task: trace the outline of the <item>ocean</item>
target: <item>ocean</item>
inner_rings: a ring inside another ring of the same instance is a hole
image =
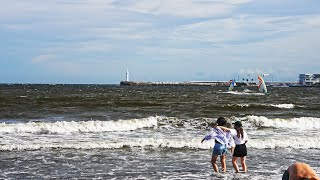
[[[19,84],[0,84],[0,179],[238,179],[277,180],[281,178],[284,171],[291,164],[298,161],[307,163],[320,175],[320,88],[302,88],[298,87],[280,88],[269,88],[266,95],[257,92],[257,87],[235,87],[236,92],[228,93],[226,87],[167,87],[103,85]],[[248,173],[235,173],[231,163],[232,154],[227,154],[227,173],[214,173],[210,161],[213,144],[210,140],[201,144],[201,140],[210,130],[207,124],[214,121],[221,115],[230,121],[241,120],[249,136],[247,161]]]

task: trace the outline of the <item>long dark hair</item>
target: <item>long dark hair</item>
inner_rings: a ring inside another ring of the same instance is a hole
[[[244,136],[243,133],[244,132],[242,127],[236,127],[237,135],[237,137],[243,139]]]

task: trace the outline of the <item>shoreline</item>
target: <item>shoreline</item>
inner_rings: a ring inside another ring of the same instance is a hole
[[[223,87],[227,87],[231,84],[230,83],[229,81],[200,81],[180,82],[152,82],[132,81],[121,81],[119,86],[206,86]],[[300,85],[296,82],[275,82],[271,83],[267,82],[266,84],[268,88],[269,87],[283,88],[288,87],[320,87],[320,86],[302,85]],[[253,87],[258,86],[258,82],[237,82],[235,87]]]
[[[94,86],[174,86],[197,86],[218,87],[229,87],[230,83],[227,81],[201,81],[179,82],[152,82],[132,81],[122,81],[118,84],[98,83],[0,83],[0,86],[4,86],[35,85],[42,85],[53,86],[70,85],[89,86],[87,85]],[[265,86],[269,87],[281,88],[292,87],[314,88],[313,87],[319,88],[320,86],[305,85],[301,85],[296,82],[292,83],[293,82],[275,82],[271,83],[267,82]],[[258,86],[258,82],[252,82],[248,83],[244,82],[237,82],[237,85],[234,87],[253,87]]]

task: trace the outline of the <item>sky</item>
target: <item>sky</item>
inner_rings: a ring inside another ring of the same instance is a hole
[[[256,80],[257,74],[268,73],[267,81],[298,81],[299,73],[320,73],[320,0],[314,0],[44,0],[0,0],[0,83],[63,83],[116,84],[125,79],[125,74],[128,68],[130,81],[171,81],[175,82],[196,81],[218,81],[247,78]]]

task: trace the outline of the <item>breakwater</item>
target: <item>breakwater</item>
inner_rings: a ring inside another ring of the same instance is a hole
[[[121,81],[120,84],[122,86],[210,86],[225,87],[230,86],[230,81],[198,81],[180,82],[160,82],[162,81],[157,82],[153,82],[133,81]],[[300,85],[299,83],[295,82],[266,82],[266,86],[270,87],[320,87],[319,85],[312,85],[314,86],[308,85]],[[238,87],[257,86],[259,82],[236,82],[236,86]]]
[[[148,82],[130,81],[122,81],[121,80],[120,85],[127,86],[223,86],[229,86],[231,82],[227,81],[199,81],[181,82]],[[255,86],[258,84],[254,82],[247,83],[243,83],[239,82],[238,84],[237,82],[237,86]]]

